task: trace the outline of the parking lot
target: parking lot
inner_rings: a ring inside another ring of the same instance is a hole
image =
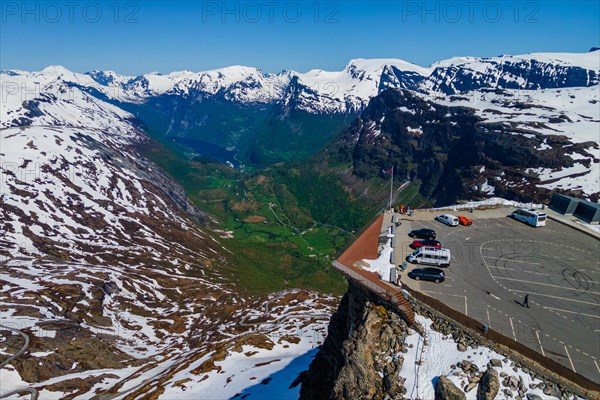
[[[433,297],[497,330],[596,382],[600,382],[600,241],[576,229],[551,220],[544,227],[534,228],[506,217],[512,209],[478,211],[472,216],[474,223],[470,226],[449,227],[433,220],[434,213],[419,213],[409,221],[403,220],[396,236],[396,261],[399,265],[411,250],[408,246],[413,240],[406,235],[410,229],[427,228],[436,230],[438,240],[452,252],[452,263],[446,270],[446,281],[439,284],[411,280],[405,273],[418,266],[411,265],[402,276],[402,282]],[[529,309],[522,305],[525,295],[529,295]]]

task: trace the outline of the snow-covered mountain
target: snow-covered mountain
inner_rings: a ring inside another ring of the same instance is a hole
[[[422,194],[439,205],[452,204],[459,200],[483,199],[494,195],[521,201],[547,202],[550,190],[563,191],[595,201],[600,201],[600,86],[531,91],[490,89],[472,91],[465,95],[449,95],[402,91],[386,91],[372,99],[368,107],[331,146],[327,153],[345,155],[353,165],[354,173],[365,180],[380,175],[381,165],[394,165],[397,174],[410,180],[420,180]]]
[[[544,89],[574,87],[583,87],[597,85],[600,81],[600,51],[596,50],[588,53],[537,53],[513,56],[504,56],[487,58],[461,57],[453,58],[433,64],[431,74],[425,81],[422,87],[427,90],[451,94],[484,88],[536,90]]]
[[[274,294],[268,298],[254,298],[238,290],[225,273],[232,270],[231,252],[205,216],[191,204],[180,186],[135,149],[147,139],[131,114],[65,82],[87,79],[57,67],[35,74],[3,74],[4,99],[1,110],[0,143],[0,326],[0,362],[11,361],[0,369],[0,397],[27,388],[43,398],[91,398],[97,395],[115,397],[133,393],[165,393],[164,398],[228,398],[242,391],[248,396],[265,390],[275,372],[286,369],[295,358],[305,359],[273,383],[287,389],[322,339],[335,298],[305,291]],[[302,324],[301,333],[295,337],[285,336]],[[264,318],[264,302],[269,302],[269,318]],[[219,382],[219,392],[215,391],[214,382]]]
[[[431,92],[455,93],[482,88],[537,89],[592,86],[599,83],[600,51],[586,53],[535,53],[523,55],[486,58],[466,57],[453,58],[436,63],[427,68],[396,59],[352,59],[342,71],[311,70],[305,73],[287,70],[277,74],[265,73],[254,67],[234,66],[202,72],[180,71],[167,74],[151,73],[135,77],[120,75],[112,71],[95,71],[84,74],[70,72],[62,67],[49,67],[39,72],[5,71],[3,79],[8,91],[16,83],[25,80],[41,85],[61,83],[80,87],[90,92],[103,95],[110,99],[125,102],[143,102],[147,98],[165,95],[184,96],[198,99],[217,98],[240,104],[264,104],[277,103],[314,113],[355,113],[363,109],[371,98],[387,88],[410,89]]]
[[[302,74],[289,71],[293,84],[282,99],[283,104],[314,113],[343,113],[356,112],[364,108],[370,99],[386,88],[406,88],[413,87],[427,76],[431,70],[401,60],[393,59],[356,59],[350,61],[342,71],[334,71],[312,70]]]
[[[266,74],[255,68],[235,66],[197,73],[188,71],[174,72],[167,75],[152,73],[136,77],[120,75],[111,71],[96,71],[84,74],[74,73],[62,67],[49,67],[39,72],[5,71],[0,74],[3,100],[0,105],[1,127],[21,126],[34,124],[93,128],[118,133],[114,138],[134,140],[143,136],[137,127],[142,123],[122,109],[130,104],[144,104],[142,111],[164,118],[165,136],[186,137],[186,129],[213,135],[215,139],[192,136],[224,147],[235,148],[246,145],[244,161],[251,159],[257,148],[249,145],[262,139],[251,135],[277,125],[273,121],[284,118],[293,110],[300,110],[315,115],[357,113],[365,108],[369,101],[387,89],[407,89],[440,104],[470,107],[487,122],[500,122],[547,135],[563,135],[573,143],[590,142],[600,144],[594,133],[598,127],[597,103],[599,87],[600,49],[586,53],[544,53],[486,58],[459,57],[441,61],[425,68],[396,59],[352,59],[342,71],[311,70],[305,73],[286,71],[276,74]],[[578,165],[588,165],[588,161],[566,166],[572,174],[556,167],[532,167],[531,172],[540,175],[543,187],[580,189],[590,195],[596,192],[597,176],[587,173],[584,181],[568,181],[577,171]],[[252,126],[253,109],[247,112],[239,127],[245,131],[221,132],[220,120],[237,113],[235,108],[249,105],[270,118],[261,125]],[[193,108],[194,103],[214,100],[231,105],[218,116],[211,116],[211,108]],[[297,132],[298,143],[306,142],[307,134],[313,135],[318,123],[302,129],[292,117],[287,128]],[[374,130],[380,129],[380,121],[373,121]],[[282,145],[283,153],[291,150]],[[281,129],[270,134],[282,134]],[[290,132],[290,144],[295,135]],[[594,149],[593,159],[599,159]]]
[[[461,96],[435,97],[433,101],[444,106],[462,106],[474,109],[476,115],[482,119],[482,123],[492,127],[496,124],[507,129],[513,135],[520,135],[538,142],[536,152],[555,158],[568,157],[574,161],[567,164],[536,166],[532,165],[526,172],[529,184],[550,190],[564,190],[576,192],[595,201],[600,201],[600,87],[596,86],[538,90],[526,92],[518,90],[473,91],[467,98]],[[506,176],[483,179],[490,171],[480,175],[481,188],[486,187],[488,194],[493,194],[493,187],[504,180]]]

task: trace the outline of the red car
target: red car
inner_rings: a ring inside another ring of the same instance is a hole
[[[441,248],[441,244],[439,241],[435,240],[426,239],[426,240],[414,240],[410,246],[411,248],[416,249],[422,247],[426,247]]]
[[[464,226],[468,226],[472,224],[473,221],[470,219],[464,216],[458,216],[459,224]]]

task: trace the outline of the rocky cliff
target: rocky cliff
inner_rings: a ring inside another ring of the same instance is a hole
[[[397,180],[419,182],[421,194],[441,206],[465,199],[482,199],[490,195],[523,201],[542,201],[547,198],[552,184],[565,177],[579,178],[583,183],[598,160],[593,154],[599,145],[593,141],[574,140],[556,128],[548,130],[554,121],[559,124],[566,120],[564,116],[551,119],[555,110],[549,109],[539,122],[519,123],[519,110],[526,110],[523,119],[528,118],[543,107],[510,98],[511,104],[504,109],[489,110],[493,118],[484,113],[478,99],[464,102],[454,96],[441,101],[403,90],[387,90],[371,100],[368,107],[330,147],[327,152],[337,161],[352,163],[353,174],[362,180],[381,176],[381,171],[393,166]],[[584,195],[595,201],[599,195],[591,184],[589,189],[573,188],[573,194],[587,191]],[[492,103],[501,104],[503,92],[492,91],[485,95],[497,98]],[[506,121],[501,120],[503,113],[507,116]],[[562,185],[556,187],[559,191]]]
[[[418,303],[412,302],[423,336],[407,326],[403,319],[388,308],[385,304],[358,285],[350,282],[348,291],[341,301],[337,311],[331,318],[328,330],[328,336],[307,371],[300,375],[296,383],[301,382],[300,400],[394,399],[463,400],[476,394],[478,399],[487,400],[514,398],[519,400],[562,399],[577,399],[572,392],[541,375],[521,363],[482,344],[479,338],[466,331],[456,324]]]
[[[397,354],[402,354],[405,345],[404,341],[409,329],[405,322],[396,314],[385,307],[380,301],[356,284],[350,283],[350,288],[342,300],[336,313],[332,316],[328,331],[328,336],[321,349],[308,370],[302,377],[301,399],[370,399],[401,398],[404,392],[403,381],[397,376],[404,360]]]

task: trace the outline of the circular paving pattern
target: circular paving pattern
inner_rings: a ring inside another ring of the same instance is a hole
[[[498,239],[483,243],[480,247],[481,255],[493,280],[501,287],[515,294],[515,298],[522,298],[529,293],[529,300],[559,314],[568,315],[570,319],[576,319],[593,331],[597,329],[598,322],[596,318],[600,309],[600,286],[597,263],[592,254],[574,246],[541,241],[510,239]],[[581,263],[583,253],[590,262]]]

